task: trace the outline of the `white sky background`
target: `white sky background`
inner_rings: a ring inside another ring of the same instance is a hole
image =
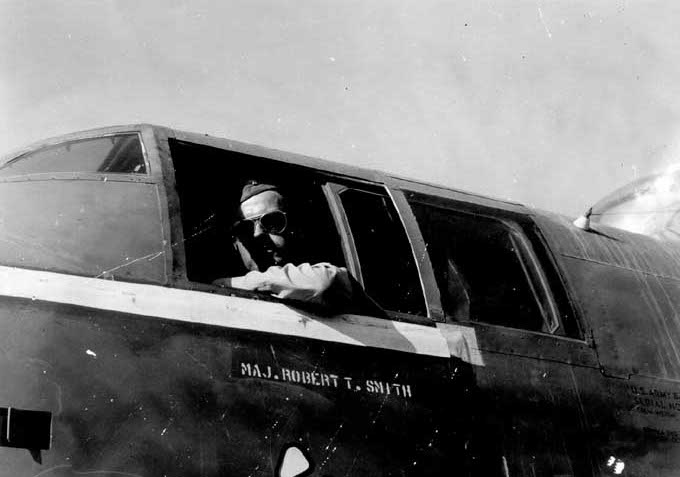
[[[50,1],[0,0],[0,154],[49,136],[102,126],[140,122],[150,122],[391,172],[577,216],[599,198],[635,178],[680,161],[680,2],[606,2],[370,0],[116,1]]]

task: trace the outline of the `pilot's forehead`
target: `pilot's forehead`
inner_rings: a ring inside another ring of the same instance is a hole
[[[282,197],[277,191],[266,191],[251,197],[242,203],[240,209],[244,218],[252,217],[276,210],[280,210],[282,207]]]

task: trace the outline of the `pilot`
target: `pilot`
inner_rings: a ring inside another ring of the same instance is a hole
[[[239,213],[240,219],[232,226],[232,240],[248,272],[244,275],[214,280],[215,285],[270,293],[277,298],[295,300],[317,304],[334,313],[362,313],[384,315],[383,311],[366,294],[361,286],[349,273],[346,268],[338,267],[326,262],[312,264],[304,261],[300,233],[291,226],[291,216],[296,212],[288,210],[287,203],[278,186],[251,180],[243,187],[240,199]]]

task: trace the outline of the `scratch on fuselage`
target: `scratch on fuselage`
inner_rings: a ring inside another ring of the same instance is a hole
[[[341,422],[337,430],[330,439],[328,443],[324,448],[325,454],[326,452],[324,459],[318,469],[322,469],[330,459],[337,449],[337,446],[333,445],[335,440],[342,429],[345,423]]]
[[[129,477],[142,477],[142,474],[136,474],[112,470],[103,470],[81,471],[76,471],[72,469],[72,465],[68,464],[62,464],[44,470],[33,476],[34,477],[41,477],[47,475],[52,472],[61,469],[69,469],[70,467],[72,473],[78,475],[86,475],[109,474],[118,476]]]
[[[192,354],[188,351],[185,351],[185,354],[190,357],[193,361],[206,370],[210,378],[210,379],[214,379],[214,376],[209,366],[197,358]]]
[[[580,414],[585,424],[589,426],[588,418],[582,401],[581,399],[581,395],[577,380],[576,380],[573,368],[571,366],[567,366],[570,372],[570,375],[579,406]]]
[[[160,251],[158,252],[153,252],[149,254],[142,256],[132,260],[129,260],[122,264],[112,268],[103,271],[98,275],[94,278],[101,278],[105,277],[113,272],[117,271],[121,269],[143,260],[151,261],[157,258],[165,253],[165,251]]]
[[[165,254],[165,249],[147,254],[143,256],[130,260],[128,259],[123,263],[117,266],[103,271],[94,278],[101,278],[105,277],[111,273],[143,260],[151,261]],[[198,229],[191,235],[178,242],[173,243],[170,248],[173,248],[182,243],[182,244],[209,230],[213,227],[212,225],[204,226],[215,217],[215,213],[211,215],[195,227]]]
[[[58,415],[62,413],[63,409],[63,405],[62,396],[63,394],[61,385],[58,383],[49,379],[46,379],[55,386],[56,390],[56,396],[58,408],[55,414]]]

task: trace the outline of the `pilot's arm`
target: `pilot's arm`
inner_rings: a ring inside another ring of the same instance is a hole
[[[277,298],[301,301],[318,304],[331,309],[339,313],[353,313],[368,312],[380,315],[385,314],[365,293],[362,288],[344,267],[338,267],[326,262],[312,265],[306,262],[300,265],[287,264],[283,266],[272,266],[263,272],[252,271],[243,276],[218,279],[214,283],[215,285],[270,293]]]
[[[298,266],[287,264],[281,267],[273,266],[263,272],[252,271],[243,276],[224,278],[214,281],[216,285],[263,292],[268,292],[281,299],[291,299],[322,304],[324,295],[332,286],[350,291],[348,273],[346,269],[334,266],[328,263],[321,263],[313,265],[305,263]]]

